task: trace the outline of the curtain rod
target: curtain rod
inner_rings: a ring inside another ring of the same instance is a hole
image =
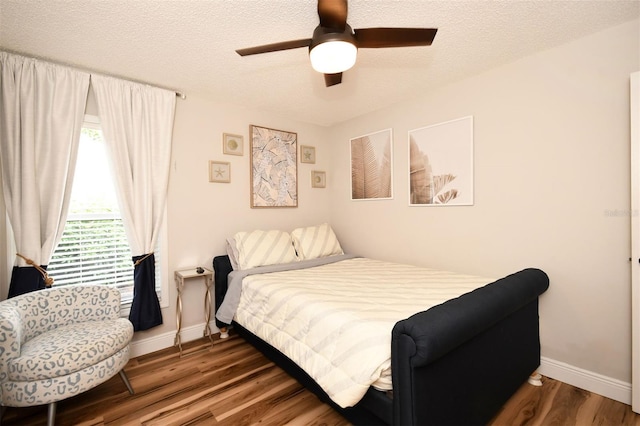
[[[105,73],[87,68],[80,67],[66,63],[61,62],[42,57],[31,55],[26,54],[10,50],[0,50],[9,53],[42,61],[53,63],[53,64],[66,67],[71,68],[91,74],[98,74],[109,77],[116,78],[134,83],[147,85],[174,92],[176,96],[184,100],[186,99],[186,94],[183,92],[177,90],[155,85],[140,81],[122,77],[117,75]]]

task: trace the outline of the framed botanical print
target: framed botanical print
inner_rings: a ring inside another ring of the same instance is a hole
[[[351,169],[351,200],[380,200],[393,198],[393,188],[392,129],[387,129],[350,139]]]
[[[297,207],[298,203],[297,180],[297,133],[251,125],[250,130],[251,162],[251,208],[276,207]]]
[[[473,159],[473,117],[469,116],[409,131],[409,206],[469,206],[474,204]]]

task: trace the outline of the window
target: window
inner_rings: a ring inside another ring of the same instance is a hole
[[[59,286],[81,284],[104,284],[117,287],[121,292],[123,305],[129,305],[133,297],[133,269],[132,256],[127,240],[117,201],[113,178],[108,164],[106,148],[97,118],[87,116],[81,132],[81,136],[68,215],[61,241],[56,248],[47,269],[49,273],[55,280],[55,285]],[[163,306],[168,305],[166,296],[163,303],[162,294],[168,294],[168,289],[163,283],[165,277],[162,259],[163,247],[159,247],[155,252],[156,266],[156,290]],[[166,237],[166,225],[161,232]]]

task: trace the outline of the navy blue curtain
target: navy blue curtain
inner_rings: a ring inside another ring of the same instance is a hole
[[[46,288],[46,287],[42,273],[35,268],[31,266],[22,267],[14,266],[12,272],[8,296],[9,298],[30,292]],[[46,271],[46,265],[40,267]]]
[[[132,257],[134,264],[134,295],[129,317],[134,327],[134,331],[139,331],[146,330],[159,325],[163,324],[160,304],[155,289],[155,258],[153,253],[144,255]]]

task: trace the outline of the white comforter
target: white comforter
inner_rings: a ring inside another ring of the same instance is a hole
[[[236,321],[286,355],[304,369],[340,407],[352,406],[361,399],[372,384],[380,389],[390,389],[391,331],[395,322],[494,281],[490,279],[361,258],[354,258],[312,268],[247,276],[243,279],[239,305],[235,317]]]

